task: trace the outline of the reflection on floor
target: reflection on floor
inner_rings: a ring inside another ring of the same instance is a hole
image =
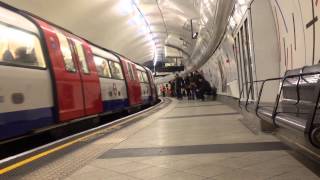
[[[260,179],[318,179],[318,177],[302,164],[289,154],[291,150],[272,135],[260,133],[255,135],[249,130],[239,121],[241,115],[231,108],[219,102],[213,101],[208,102],[190,101],[183,101],[178,103],[175,101],[166,110],[133,125],[117,132],[93,144],[103,146],[107,141],[109,146],[111,143],[113,147],[107,146],[105,151],[68,177],[69,180],[106,179],[110,180],[117,179],[157,179],[161,180],[172,179],[190,180],[207,179],[251,179],[255,180]]]

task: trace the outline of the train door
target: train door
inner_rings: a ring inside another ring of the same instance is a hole
[[[139,84],[139,82],[135,74],[134,73],[133,64],[126,60],[122,59],[121,60],[121,61],[123,68],[126,81],[127,85],[128,95],[129,105],[132,106],[136,106],[141,104],[142,103],[141,98],[141,90]]]
[[[142,89],[141,86],[138,75],[138,71],[136,65],[132,63],[130,63],[130,67],[131,66],[134,79],[135,83],[134,84],[134,96],[135,100],[138,104],[142,104],[143,102],[143,97],[142,93],[143,93],[141,89]]]
[[[83,94],[80,73],[77,69],[76,64],[72,56],[71,47],[68,41],[66,36],[59,30],[54,29],[53,27],[43,21],[37,20],[43,31],[45,39],[48,49],[48,54],[49,52],[52,73],[54,80],[54,87],[56,102],[56,110],[58,113],[58,121],[66,121],[85,116]]]
[[[141,66],[137,66],[136,64],[137,70],[138,78],[140,82],[140,86],[141,90],[142,100],[143,104],[150,104],[152,99],[151,98],[151,88],[149,83],[149,79],[148,78],[145,69]]]
[[[96,114],[101,113],[103,108],[102,107],[101,92],[99,78],[93,59],[93,55],[90,47],[87,43],[82,40],[75,37],[71,37],[73,38],[70,38],[70,44],[72,44],[74,57],[75,57],[77,66],[80,73],[80,77],[81,81],[83,96],[84,111],[85,115],[92,115]]]
[[[128,71],[127,62],[121,58],[120,60],[121,62],[124,75],[126,83],[127,88],[127,92],[128,98],[129,106],[132,106],[134,104],[134,100],[132,96],[132,93],[131,93],[133,90],[132,85],[131,78]]]
[[[152,102],[155,102],[157,99],[157,92],[154,80],[152,74],[152,73],[148,68],[147,70],[147,75],[149,79],[149,83],[151,91],[151,96]]]

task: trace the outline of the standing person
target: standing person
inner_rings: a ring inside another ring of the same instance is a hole
[[[198,71],[196,70],[194,73],[195,78],[199,84],[199,80],[200,78],[204,79],[203,75]]]
[[[165,92],[166,96],[170,96],[171,95],[169,85],[167,83],[165,86]]]
[[[190,100],[190,95],[191,97],[190,92],[190,82],[188,77],[187,75],[184,79],[184,88],[186,92],[186,96],[188,97],[188,100]]]
[[[160,86],[160,90],[161,92],[163,97],[167,96],[165,95],[166,93],[166,89],[164,85],[163,84]]]
[[[182,99],[182,92],[181,92],[183,85],[183,79],[178,75],[180,74],[176,74],[175,83],[175,85],[176,95],[178,99]]]
[[[197,88],[195,79],[193,73],[189,73],[188,78],[190,85],[189,84],[190,93],[190,97],[187,99],[194,100],[195,98],[195,94],[196,88]]]
[[[175,97],[176,93],[175,95],[176,90],[174,89],[176,89],[175,85],[175,81],[173,80],[171,81],[169,81],[169,82],[171,89],[171,95],[170,93],[171,97]]]
[[[200,82],[200,79],[204,79],[202,75],[196,70],[194,73],[194,78],[196,85],[196,95],[197,99],[201,99],[199,92],[200,91],[199,88],[202,82]]]
[[[205,99],[204,94],[206,93],[210,94],[208,93],[211,93],[212,89],[210,83],[203,78],[199,78],[199,84],[198,89],[199,89],[198,93],[199,99],[201,99],[203,102]]]

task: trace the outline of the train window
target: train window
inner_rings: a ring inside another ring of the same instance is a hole
[[[147,72],[142,72],[143,77],[145,82],[148,83],[149,81],[148,77],[146,73]]]
[[[86,61],[86,56],[85,56],[83,47],[81,43],[82,42],[75,41],[75,45],[77,53],[81,67],[82,71],[86,74],[88,74],[90,72],[88,66],[87,62]]]
[[[10,65],[37,67],[45,68],[46,66],[39,38],[35,35],[21,30],[16,29],[12,27],[8,27],[4,25],[0,25],[0,63]]]
[[[140,82],[145,82],[144,78],[142,73],[144,72],[138,70],[137,73],[138,71],[138,77]]]
[[[127,63],[128,70],[129,74],[131,80],[135,80],[135,79],[132,67],[130,63]]]
[[[111,71],[112,78],[119,79],[124,79],[121,67],[122,66],[118,63],[113,61],[109,61],[109,63]]]
[[[60,45],[60,49],[62,53],[63,58],[66,70],[70,72],[76,72],[76,70],[74,62],[72,56],[72,54],[69,43],[65,35],[64,35],[58,30],[57,29],[56,33],[59,40]]]
[[[107,60],[98,56],[94,56],[94,59],[95,63],[99,76],[104,77],[111,78],[111,74],[108,62]]]

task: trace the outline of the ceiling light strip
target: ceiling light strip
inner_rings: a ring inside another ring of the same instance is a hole
[[[136,0],[131,0],[132,2],[132,3],[138,11],[143,18],[146,25],[148,29],[151,36],[152,36],[152,40],[154,45],[154,52],[155,50],[153,60],[154,61],[156,62],[157,60],[157,49],[155,41],[153,40],[154,36],[153,31],[152,33],[150,25],[149,23],[145,16],[142,12],[141,10],[135,1]]]
[[[164,24],[167,36],[168,37],[169,36],[168,31],[167,24],[165,22],[163,14],[158,2],[158,0],[155,0],[158,8],[160,12],[162,18],[163,24]]]

